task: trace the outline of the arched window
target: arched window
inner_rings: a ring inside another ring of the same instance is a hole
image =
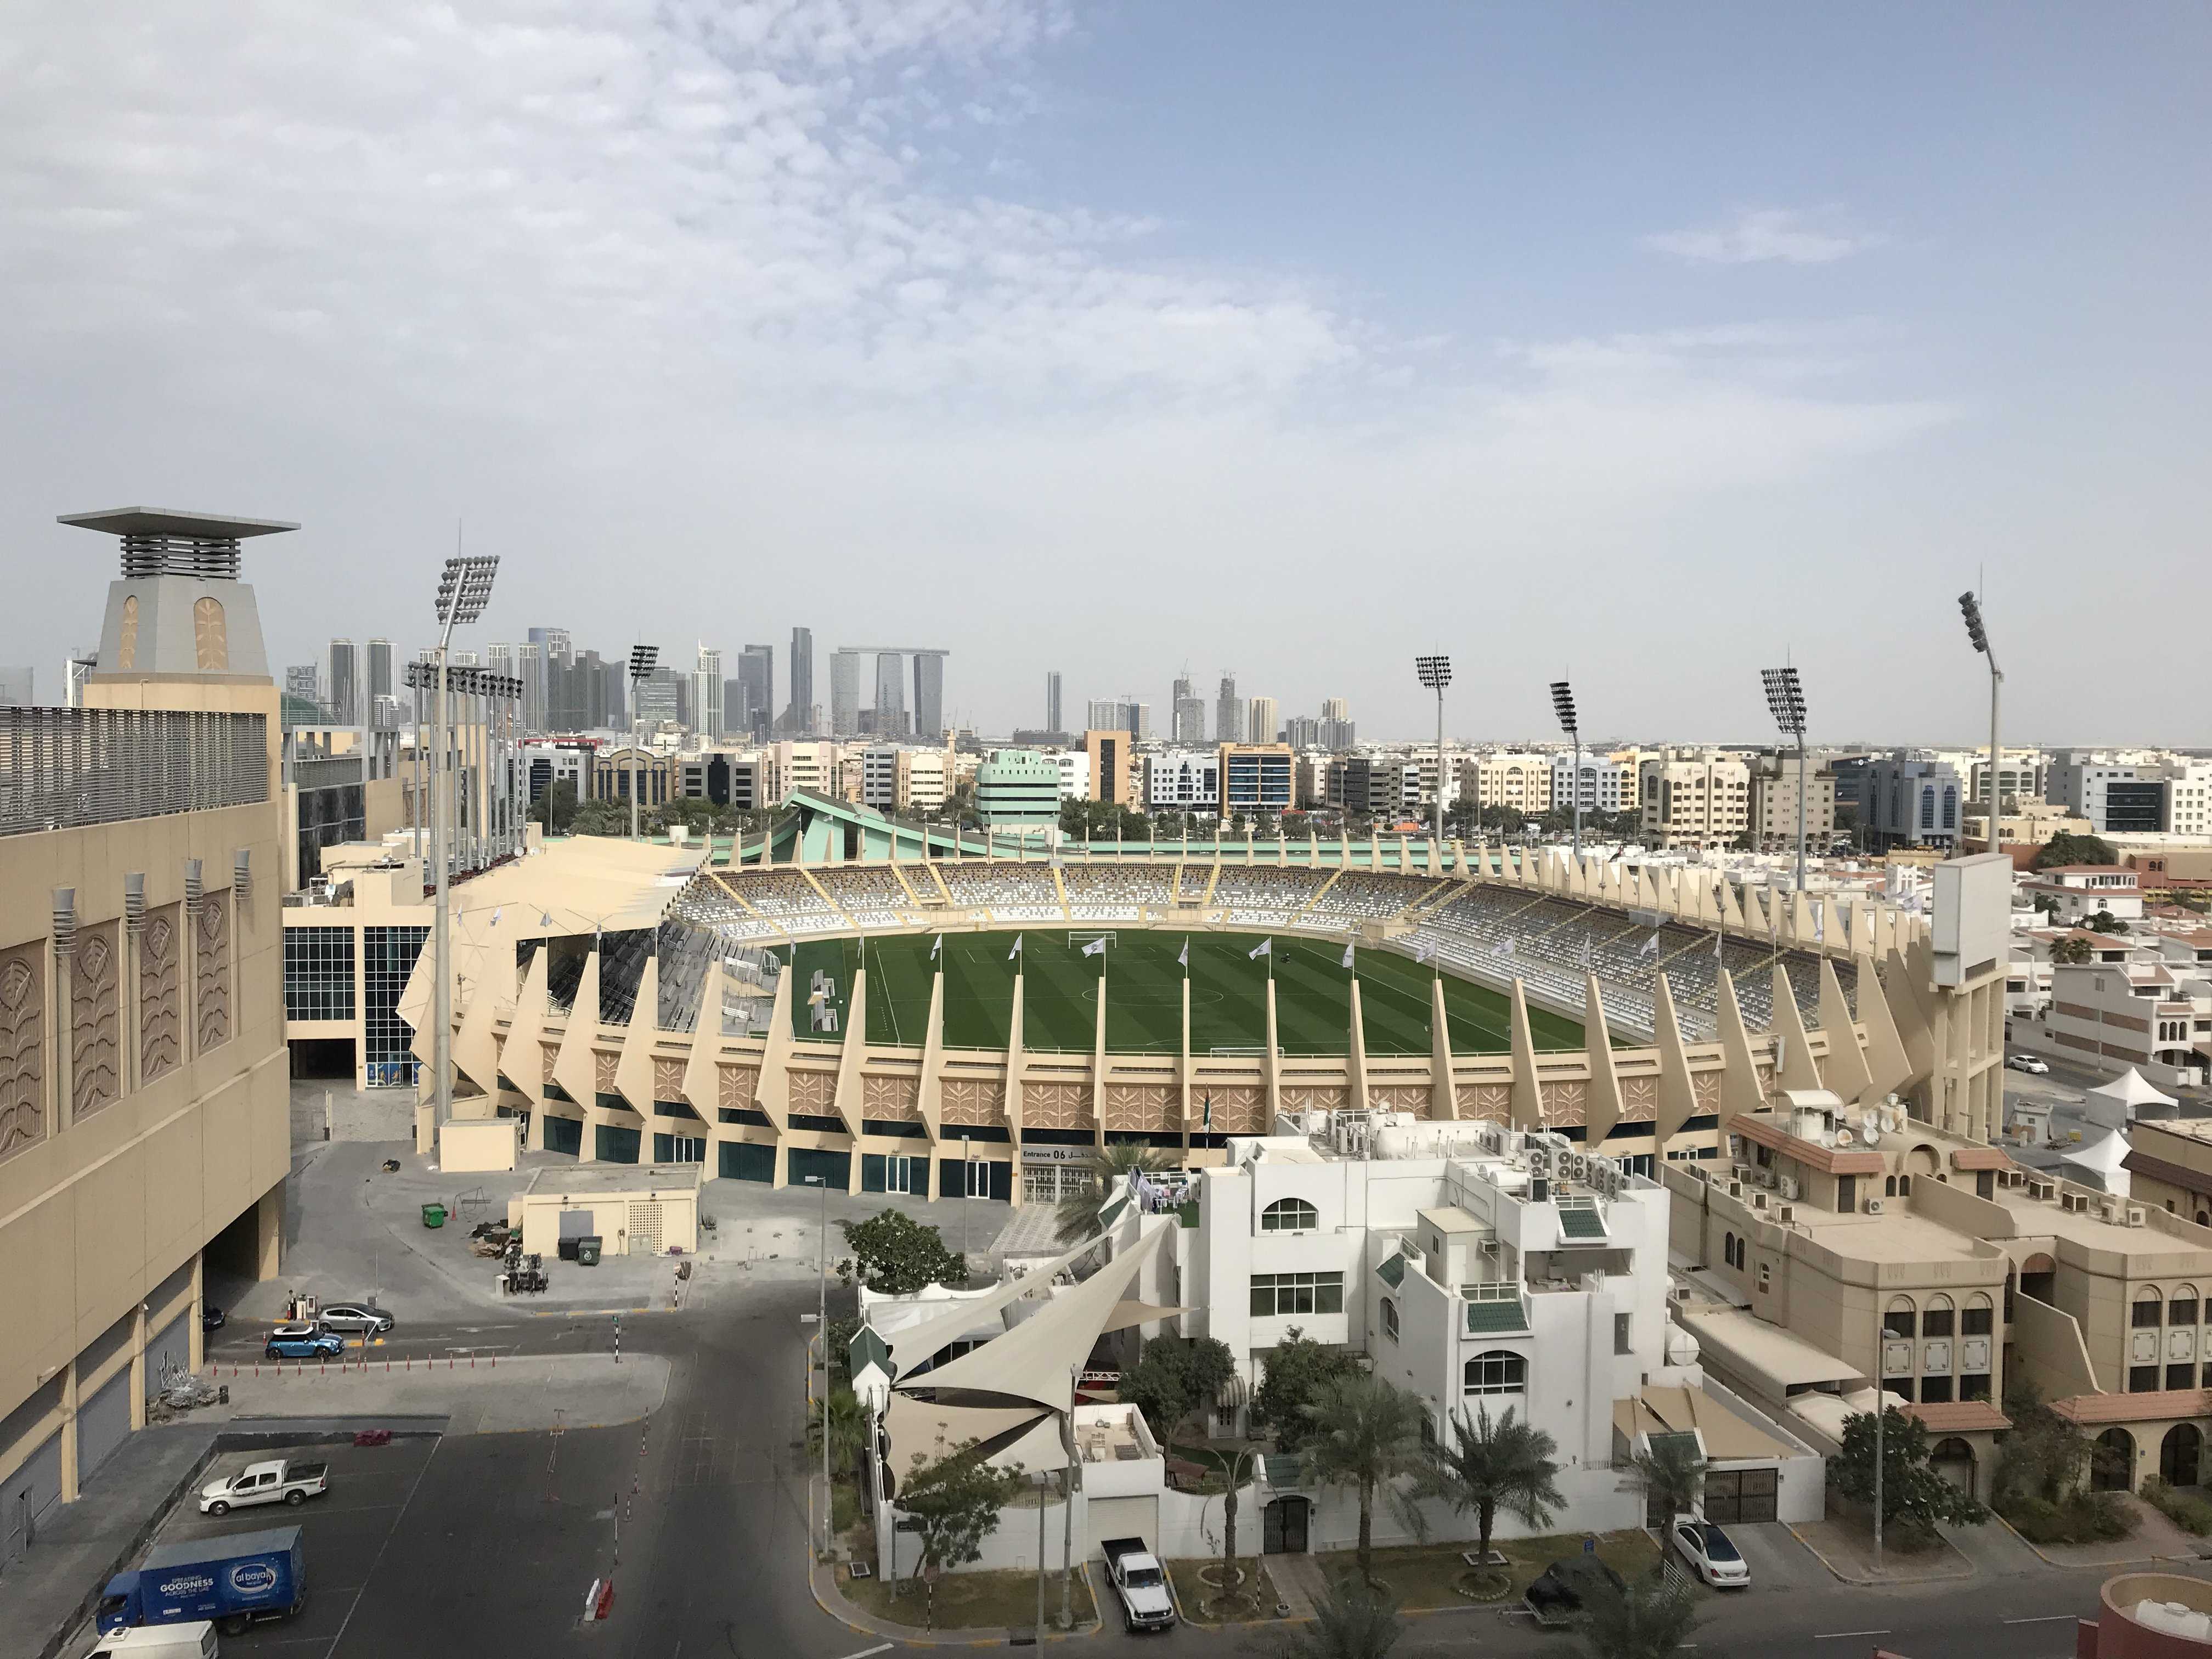
[[[1390,1340],[1395,1341],[1399,1339],[1400,1316],[1394,1300],[1385,1297],[1380,1300],[1380,1318],[1383,1334]]]
[[[1912,1177],[1909,1173],[1898,1176],[1898,1195],[1903,1197],[1911,1196]]]
[[[2197,1287],[2189,1284],[2176,1288],[2170,1295],[2167,1316],[2167,1324],[2177,1327],[2194,1327],[2199,1322],[2200,1297]]]
[[[1962,1313],[1961,1334],[1966,1336],[1989,1335],[1992,1334],[1994,1309],[1991,1298],[1986,1294],[1978,1292],[1969,1297]]]
[[[1915,1305],[1910,1298],[1899,1296],[1891,1299],[1883,1318],[1883,1332],[1887,1336],[1911,1340],[1916,1335],[1917,1316]]]
[[[1931,1338],[1948,1337],[1954,1334],[1954,1305],[1948,1295],[1937,1294],[1931,1298],[1923,1317],[1921,1330],[1922,1335]]]
[[[2138,1290],[2132,1302],[2131,1328],[2156,1328],[2160,1325],[2164,1303],[2162,1293],[2155,1286],[2147,1286]]]
[[[1898,1177],[1893,1174],[1885,1177],[1885,1197],[1898,1197]]]
[[[1731,1232],[1724,1232],[1723,1245],[1723,1255],[1724,1264],[1732,1267],[1736,1267],[1736,1237]]]
[[[1261,1214],[1261,1230],[1266,1232],[1301,1232],[1316,1230],[1318,1224],[1318,1212],[1312,1204],[1300,1199],[1286,1198],[1276,1200],[1266,1206]]]
[[[1466,1395],[1485,1395],[1525,1392],[1526,1363],[1522,1356],[1505,1351],[1486,1351],[1468,1360],[1464,1366],[1463,1391]]]

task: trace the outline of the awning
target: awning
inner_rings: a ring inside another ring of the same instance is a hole
[[[1793,1455],[1790,1447],[1710,1396],[1700,1389],[1650,1384],[1641,1389],[1637,1395],[1614,1402],[1614,1424],[1631,1442],[1638,1433],[1698,1432],[1707,1459],[1715,1462],[1772,1460]]]
[[[1143,1324],[1164,1320],[1193,1310],[1184,1306],[1165,1306],[1126,1299],[1118,1304],[1100,1332],[1101,1336]]]
[[[1226,1412],[1240,1409],[1248,1405],[1251,1397],[1251,1384],[1242,1374],[1231,1373],[1218,1388],[1214,1403],[1218,1410]]]
[[[1731,1367],[1753,1375],[1769,1385],[1766,1391],[1778,1398],[1790,1387],[1859,1380],[1864,1374],[1857,1365],[1838,1358],[1785,1328],[1742,1311],[1726,1310],[1707,1313],[1682,1315],[1680,1322],[1696,1336],[1710,1358],[1718,1358],[1724,1370]]]

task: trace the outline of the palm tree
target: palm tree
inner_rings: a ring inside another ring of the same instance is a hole
[[[1417,1536],[1425,1534],[1425,1520],[1410,1496],[1397,1485],[1401,1477],[1420,1475],[1428,1466],[1420,1439],[1426,1411],[1418,1398],[1381,1378],[1362,1371],[1332,1380],[1302,1410],[1315,1422],[1315,1431],[1303,1449],[1304,1474],[1310,1480],[1357,1487],[1359,1516],[1357,1552],[1360,1578],[1371,1585],[1372,1515],[1377,1489],[1386,1492],[1401,1518]]]
[[[1326,1596],[1316,1603],[1313,1626],[1282,1640],[1276,1650],[1281,1659],[1385,1659],[1404,1632],[1395,1602],[1353,1574],[1337,1577]]]
[[[1085,1168],[1086,1178],[1079,1190],[1059,1200],[1055,1213],[1056,1236],[1062,1245],[1073,1245],[1097,1232],[1098,1212],[1125,1183],[1132,1171],[1158,1172],[1167,1168],[1166,1155],[1159,1150],[1138,1145],[1114,1144],[1091,1153]]]
[[[1666,1659],[1676,1652],[1695,1627],[1698,1606],[1689,1579],[1677,1572],[1656,1577],[1638,1577],[1616,1591],[1608,1583],[1589,1594],[1577,1620],[1577,1631],[1587,1651],[1595,1659]]]
[[[1631,1465],[1641,1480],[1646,1493],[1647,1519],[1656,1498],[1666,1519],[1697,1511],[1707,1462],[1693,1437],[1686,1434],[1668,1434],[1651,1438],[1647,1449],[1633,1454]]]
[[[1518,1418],[1510,1406],[1496,1419],[1480,1406],[1472,1419],[1462,1410],[1451,1417],[1452,1444],[1432,1453],[1429,1486],[1449,1499],[1459,1511],[1474,1510],[1479,1526],[1478,1562],[1488,1563],[1496,1514],[1501,1507],[1533,1528],[1546,1525],[1566,1501],[1557,1487],[1556,1443],[1548,1433]]]
[[[854,1465],[865,1444],[867,1430],[866,1413],[856,1395],[849,1389],[838,1389],[827,1396],[827,1418],[832,1468],[841,1473]],[[823,1401],[817,1400],[806,1430],[809,1454],[818,1456],[822,1451],[824,1414]]]

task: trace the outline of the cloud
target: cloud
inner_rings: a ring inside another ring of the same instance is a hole
[[[1695,264],[1739,264],[1777,262],[1798,264],[1823,264],[1840,260],[1881,244],[1887,239],[1876,234],[1849,232],[1823,226],[1827,215],[1808,215],[1782,209],[1747,209],[1741,210],[1733,224],[1723,228],[1686,230],[1649,235],[1642,240],[1645,247]]]

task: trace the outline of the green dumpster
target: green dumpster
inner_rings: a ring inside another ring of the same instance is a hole
[[[579,1266],[595,1266],[600,1264],[603,1242],[601,1236],[586,1236],[578,1239],[576,1259]]]
[[[422,1223],[426,1228],[435,1229],[442,1227],[447,1218],[447,1210],[442,1203],[432,1202],[422,1205],[421,1212]]]

